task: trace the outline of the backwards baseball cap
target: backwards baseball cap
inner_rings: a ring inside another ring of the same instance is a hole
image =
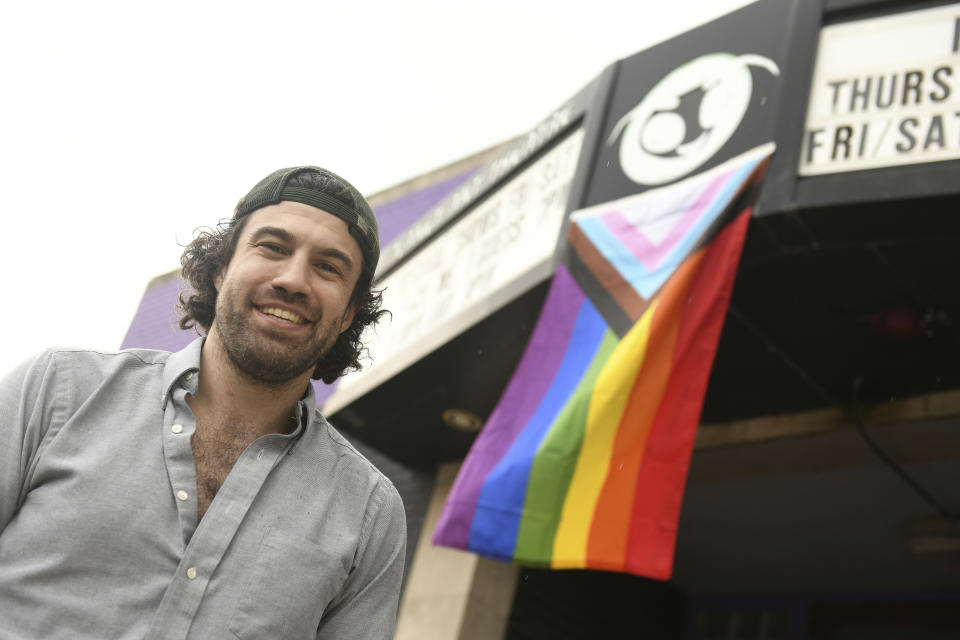
[[[347,181],[326,169],[314,166],[300,166],[277,170],[256,184],[247,195],[240,199],[234,212],[234,218],[238,219],[260,208],[283,201],[298,202],[319,208],[345,221],[351,234],[358,243],[364,258],[364,269],[374,274],[379,258],[379,246],[378,225],[372,209],[360,192]],[[293,177],[303,173],[313,173],[338,183],[350,193],[355,204],[351,206],[323,191],[288,184]]]

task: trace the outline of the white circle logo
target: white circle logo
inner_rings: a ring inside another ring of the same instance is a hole
[[[621,118],[614,128],[607,142],[611,146],[620,137],[619,160],[624,173],[633,181],[645,185],[660,185],[685,175],[709,160],[737,130],[750,103],[753,85],[749,65],[760,66],[778,77],[780,69],[767,57],[751,54],[737,56],[729,53],[713,53],[696,58],[677,68],[659,81],[630,112]]]

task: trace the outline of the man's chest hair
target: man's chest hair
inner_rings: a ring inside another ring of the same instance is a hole
[[[200,517],[205,512],[239,458],[251,442],[257,438],[256,433],[248,429],[236,429],[234,425],[227,425],[198,421],[197,428],[191,439],[197,479],[197,492]]]

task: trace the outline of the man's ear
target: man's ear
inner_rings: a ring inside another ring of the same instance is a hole
[[[223,281],[224,273],[224,268],[220,268],[214,278],[214,283],[216,291],[219,293]]]

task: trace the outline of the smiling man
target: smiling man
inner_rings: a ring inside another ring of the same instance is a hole
[[[44,638],[392,638],[406,540],[403,508],[394,486],[338,434],[316,409],[310,378],[331,382],[359,364],[362,330],[382,316],[381,297],[371,287],[379,253],[376,219],[366,200],[345,180],[316,166],[274,171],[241,200],[232,219],[197,237],[183,252],[183,275],[193,288],[181,296],[182,328],[198,327],[204,334],[181,352],[51,350],[15,370],[0,387],[0,638]]]

